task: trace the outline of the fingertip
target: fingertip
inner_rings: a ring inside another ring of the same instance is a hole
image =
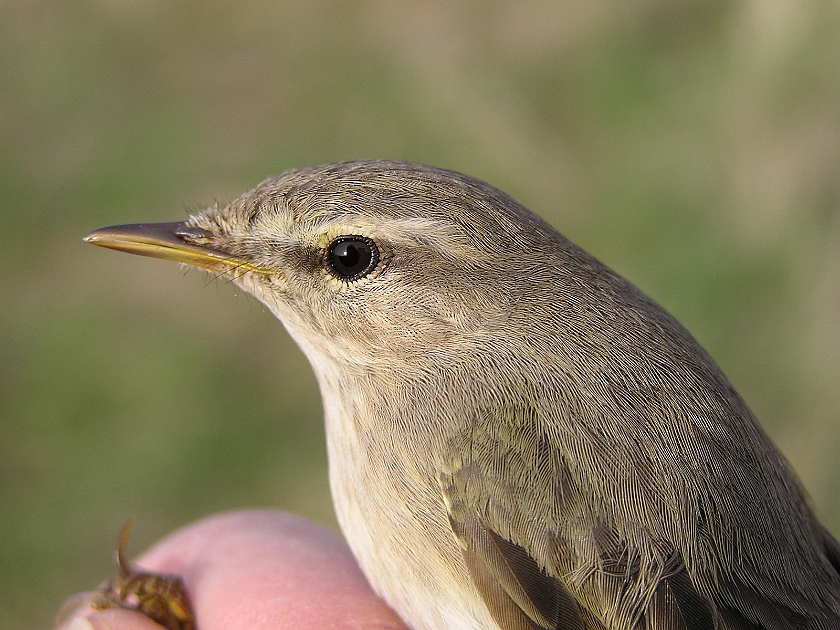
[[[165,630],[161,626],[144,615],[133,611],[120,609],[110,609],[112,610],[95,611],[86,616],[77,616],[73,618],[65,625],[61,626],[58,630]]]
[[[70,620],[66,626],[63,626],[64,630],[96,630],[96,629],[87,617],[75,617]]]
[[[295,515],[273,510],[235,512],[211,516],[170,535],[136,561],[139,565],[149,570],[182,575],[202,630],[307,628],[330,627],[338,629],[359,627],[404,628],[398,617],[371,589],[343,539],[333,532]]]

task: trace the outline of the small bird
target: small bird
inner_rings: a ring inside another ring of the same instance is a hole
[[[280,319],[311,362],[323,397],[332,495],[341,529],[372,586],[414,630],[795,630],[840,629],[840,545],[816,519],[793,472],[715,362],[674,318],[630,283],[572,243],[511,197],[481,181],[444,169],[393,161],[353,161],[291,171],[267,180],[226,206],[197,211],[184,222],[119,226],[94,231],[85,240],[101,246],[203,267],[228,278],[263,302]]]

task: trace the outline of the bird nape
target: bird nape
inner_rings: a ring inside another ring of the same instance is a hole
[[[455,172],[403,162],[356,161],[296,170],[265,181],[227,206],[197,212],[183,222],[118,226],[92,232],[85,240],[101,246],[203,267],[224,275],[262,301],[279,318],[307,356],[319,381],[324,404],[333,498],[340,525],[372,587],[416,630],[561,628],[575,630],[758,630],[840,629],[840,545],[815,518],[793,473],[717,365],[677,321],[631,284],[566,239],[536,215],[494,187]]]

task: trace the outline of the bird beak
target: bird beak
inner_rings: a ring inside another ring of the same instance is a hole
[[[239,270],[256,269],[256,267],[246,261],[201,243],[212,242],[210,232],[189,226],[186,222],[171,222],[121,225],[103,228],[90,233],[82,240],[96,245],[125,252],[179,262],[220,272],[228,271],[234,268]]]

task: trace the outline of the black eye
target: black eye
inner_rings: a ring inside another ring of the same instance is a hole
[[[326,252],[326,264],[329,271],[338,278],[349,281],[360,279],[375,269],[379,261],[379,250],[372,239],[361,236],[342,236],[333,241]]]

